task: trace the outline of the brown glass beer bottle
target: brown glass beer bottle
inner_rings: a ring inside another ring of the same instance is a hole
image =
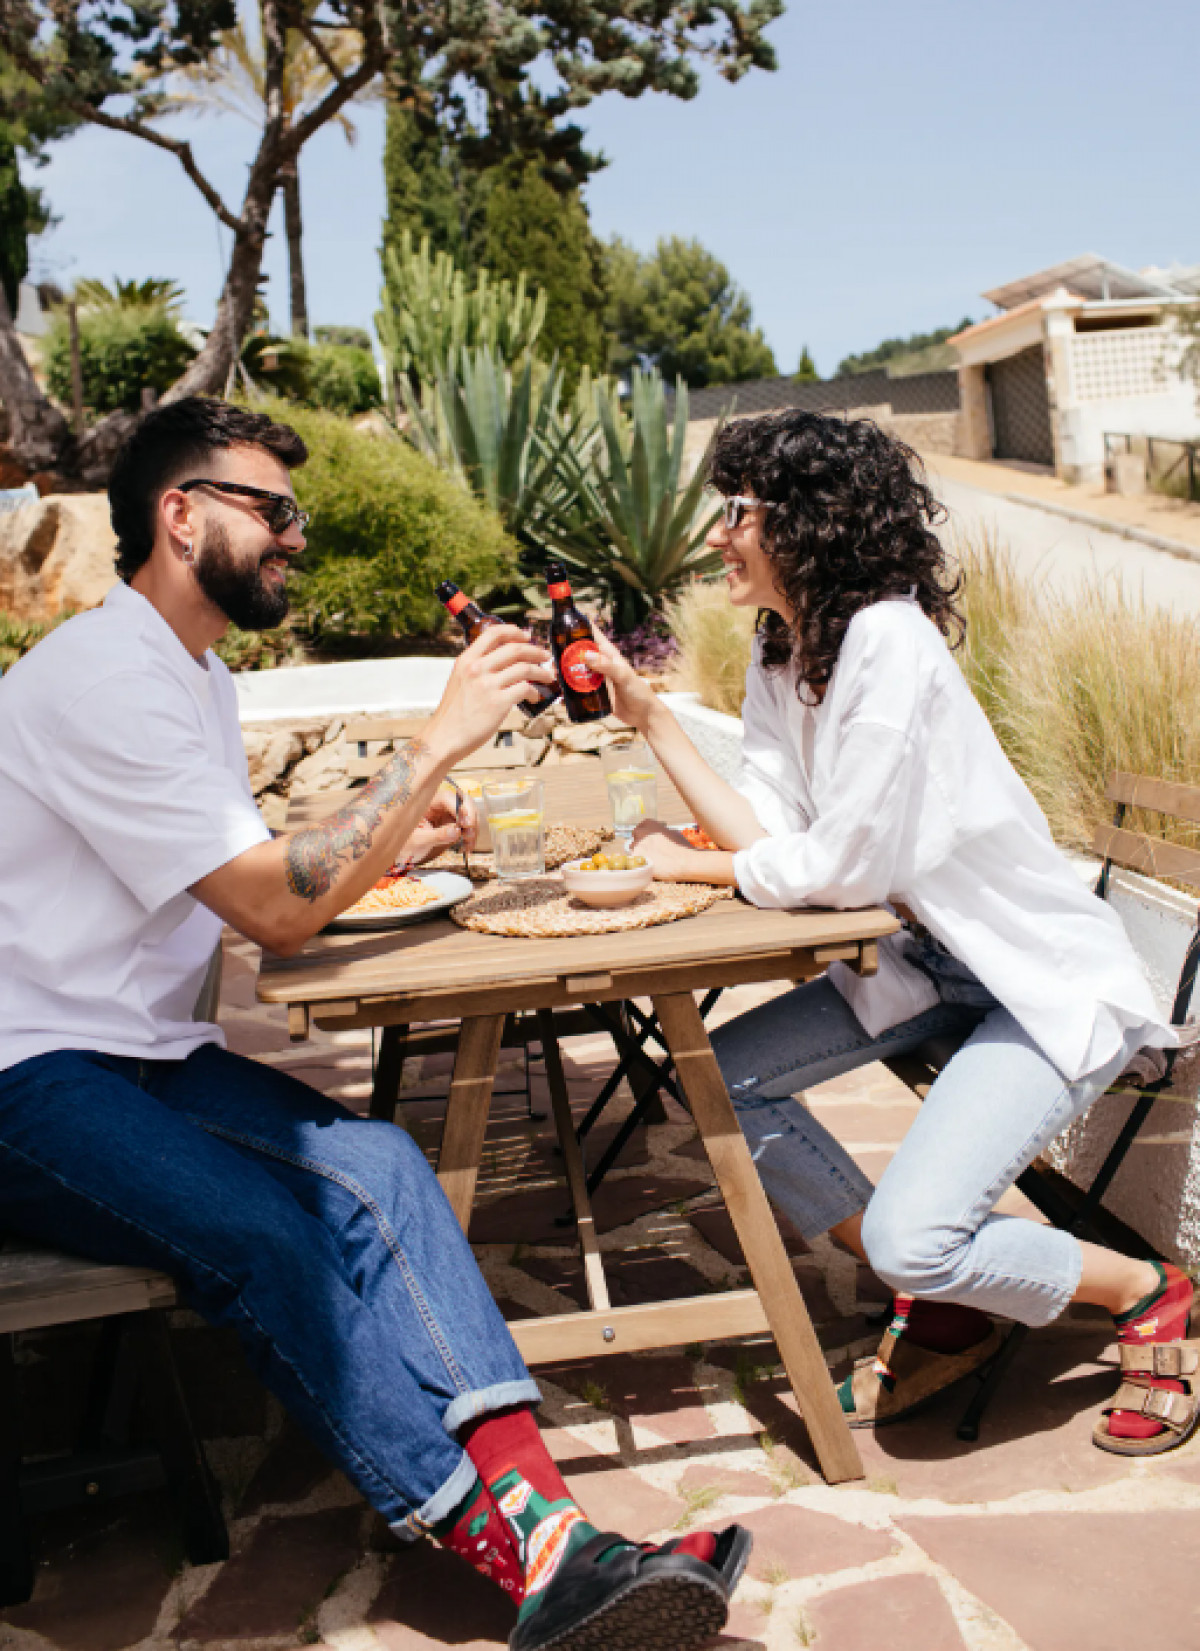
[[[506,623],[499,618],[485,612],[453,582],[445,581],[436,586],[435,594],[460,625],[468,644],[474,641],[485,628]],[[540,714],[559,697],[559,687],[553,683],[539,683],[533,686],[537,697],[519,702],[522,709],[530,718]]]
[[[577,723],[599,720],[611,714],[611,702],[605,678],[587,664],[586,656],[595,650],[593,627],[574,603],[565,567],[561,562],[547,563],[548,592],[553,602],[550,641],[562,688],[563,702],[571,721]]]

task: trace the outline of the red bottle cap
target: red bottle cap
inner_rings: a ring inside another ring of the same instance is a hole
[[[549,584],[547,588],[551,600],[569,600],[571,595],[571,588],[569,582],[564,581]]]
[[[469,598],[464,592],[458,591],[447,601],[446,605],[451,615],[457,616],[469,603]]]

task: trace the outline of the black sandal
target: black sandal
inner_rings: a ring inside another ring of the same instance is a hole
[[[654,1548],[626,1545],[626,1539],[613,1533],[596,1535],[560,1566],[536,1612],[516,1625],[509,1639],[509,1651],[695,1651],[719,1632],[727,1620],[729,1594],[744,1570],[752,1543],[751,1533],[732,1525],[720,1534],[711,1565],[667,1546]],[[624,1550],[601,1566],[598,1559],[618,1545]]]

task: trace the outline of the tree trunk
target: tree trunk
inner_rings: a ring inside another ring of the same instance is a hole
[[[59,469],[74,446],[67,419],[48,399],[37,383],[19,340],[6,297],[0,288],[0,400],[7,415],[9,428],[7,446],[17,462],[30,472]]]
[[[262,0],[260,11],[264,55],[263,98],[266,116],[256,157],[252,165],[235,238],[230,265],[218,303],[214,325],[199,355],[162,399],[172,401],[193,395],[222,395],[237,360],[251,321],[268,229],[268,217],[278,184],[282,161],[280,148],[286,132],[283,92],[286,46],[281,0]]]
[[[306,340],[309,335],[309,322],[302,245],[302,214],[297,160],[283,169],[280,177],[283,199],[290,274],[290,322],[292,335]]]

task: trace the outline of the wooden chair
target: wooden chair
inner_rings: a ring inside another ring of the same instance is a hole
[[[413,738],[419,734],[428,721],[428,716],[409,717],[356,718],[347,723],[343,738],[357,746],[357,755],[348,762],[347,773],[351,784],[360,784],[373,777],[390,760],[386,754],[370,755],[368,749],[370,743]],[[526,761],[523,747],[512,737],[524,727],[527,719],[519,711],[509,712],[492,742],[456,764],[455,773],[522,768]]]
[[[230,1549],[218,1491],[182,1391],[166,1311],[179,1303],[174,1280],[154,1269],[101,1264],[0,1235],[0,1607],[23,1604],[33,1592],[35,1567],[30,1525],[33,1516],[50,1510],[168,1486],[180,1515],[185,1552],[195,1565],[225,1560]],[[16,1340],[21,1333],[54,1326],[102,1320],[82,1421],[71,1454],[38,1461],[25,1460],[17,1379]],[[207,973],[194,1013],[197,1020],[215,1019],[220,983],[219,948]],[[148,1418],[152,1444],[135,1443],[130,1424],[138,1397]]]
[[[1107,899],[1114,865],[1149,877],[1166,878],[1200,890],[1200,850],[1179,846],[1151,834],[1126,829],[1125,822],[1130,809],[1200,824],[1200,788],[1114,771],[1106,789],[1106,798],[1116,806],[1112,823],[1097,825],[1092,844],[1102,863],[1095,893]],[[1156,1254],[1148,1243],[1105,1210],[1102,1201],[1160,1094],[1169,1088],[1175,1056],[1169,1052],[1165,1076],[1139,1091],[1117,1136],[1085,1192],[1044,1164],[1034,1163],[1018,1178],[1017,1187],[1055,1227],[1149,1259]],[[932,1040],[909,1054],[884,1061],[921,1099],[964,1040]],[[959,1438],[974,1442],[985,1409],[1029,1330],[1025,1325],[1014,1325],[968,1406],[957,1429]],[[1174,995],[1170,1024],[1181,1026],[1188,1016],[1200,955],[1200,916],[1188,942]]]

